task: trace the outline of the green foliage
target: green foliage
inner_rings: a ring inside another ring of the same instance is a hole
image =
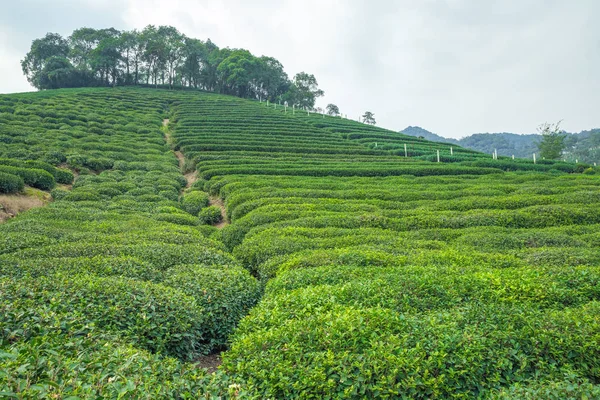
[[[338,105],[332,104],[331,103],[327,105],[326,110],[327,114],[331,116],[338,116],[340,113]]]
[[[222,221],[222,216],[221,209],[216,206],[212,206],[204,208],[200,211],[199,216],[200,223],[212,225],[218,223]]]
[[[344,119],[208,93],[130,88],[61,90],[0,96],[0,167],[44,171],[60,181],[58,167],[67,163],[80,172],[70,190],[52,190],[55,201],[0,224],[0,387],[15,397],[250,398],[594,398],[598,376],[600,272],[600,186],[597,175],[584,173],[591,165],[539,160],[496,159],[453,145],[431,142]],[[156,81],[170,84],[179,79],[210,90],[224,90],[217,66],[229,56],[227,75],[248,61],[255,66],[255,79],[270,80],[263,98],[286,89],[277,60],[253,60],[248,53],[217,49],[214,45],[182,38],[170,27],[150,27],[141,32],[149,48],[129,46],[129,74],[117,75],[116,82]],[[112,46],[117,32],[83,29],[72,38],[76,68],[99,71],[105,85],[114,82]],[[225,349],[223,370],[211,376],[184,360]],[[181,194],[187,183],[172,150],[181,151],[201,180]],[[221,209],[207,206],[209,194],[224,202],[228,224],[224,229],[200,224],[221,216]],[[245,85],[245,71],[234,71],[244,79],[230,81],[230,90],[257,94],[255,85]],[[202,66],[202,75],[191,64],[180,67],[173,56],[182,51]],[[165,143],[162,119],[169,118],[170,144]],[[166,65],[144,70],[149,59]]]
[[[216,269],[206,265],[183,265],[169,270],[163,283],[179,290],[194,298],[202,308],[207,320],[203,325],[205,341],[204,346],[205,352],[215,349],[222,349],[227,345],[229,336],[233,331],[239,321],[257,303],[260,293],[260,285],[246,270],[239,268],[224,269],[220,268]]]
[[[560,130],[559,126],[560,122],[553,125],[546,123],[540,126],[538,130],[542,136],[541,139],[537,145],[541,156],[544,159],[559,159],[562,155],[565,145],[566,135]]]
[[[366,111],[364,115],[362,117],[362,121],[367,124],[371,125],[375,125],[376,123],[373,112],[367,111]]]
[[[22,168],[3,165],[0,165],[0,172],[17,176],[23,179],[24,183],[33,187],[43,190],[49,190],[55,187],[56,182],[53,176],[45,170],[29,168]]]
[[[181,202],[183,210],[184,210],[190,214],[197,216],[200,211],[209,204],[209,199],[207,194],[199,191],[194,191],[188,193],[184,195]]]
[[[24,183],[23,179],[19,176],[4,172],[0,172],[0,193],[16,193],[22,191],[24,187]]]
[[[88,275],[67,277],[56,275],[50,278],[40,277],[34,279],[2,280],[2,302],[5,316],[3,325],[9,332],[19,332],[13,340],[24,340],[44,333],[44,327],[25,328],[32,325],[34,315],[30,316],[22,312],[35,304],[49,304],[51,313],[65,320],[82,318],[104,330],[117,334],[131,343],[153,352],[159,352],[186,360],[191,359],[199,352],[197,342],[203,337],[198,328],[202,323],[202,308],[196,305],[195,300],[173,289],[160,285],[123,278],[101,278]]]

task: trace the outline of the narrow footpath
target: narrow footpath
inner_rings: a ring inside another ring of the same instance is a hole
[[[193,171],[186,172],[188,168],[185,157],[182,152],[173,150],[175,155],[178,160],[180,169],[184,175],[187,183],[185,189],[189,189],[197,180],[197,172],[194,167]],[[213,224],[216,228],[221,229],[230,224],[227,219],[226,209],[222,199],[213,195],[209,199],[209,206],[215,206],[220,208],[222,219],[220,223]],[[164,119],[162,123],[165,140],[171,149],[175,148],[169,127],[169,119]]]

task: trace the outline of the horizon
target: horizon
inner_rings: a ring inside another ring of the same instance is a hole
[[[328,103],[338,104],[342,113],[355,120],[367,110],[374,112],[378,126],[396,131],[408,126],[423,126],[443,137],[458,139],[482,132],[532,132],[542,123],[562,119],[565,131],[578,132],[600,126],[593,104],[600,104],[600,81],[595,77],[600,65],[597,38],[600,32],[592,17],[600,12],[600,3],[585,0],[574,4],[536,0],[488,5],[463,1],[407,2],[381,2],[375,7],[364,1],[355,1],[344,7],[335,2],[310,2],[300,9],[288,0],[274,5],[262,1],[251,5],[238,1],[219,3],[177,1],[169,5],[156,1],[129,0],[124,4],[113,0],[57,1],[50,5],[33,0],[26,0],[15,4],[6,4],[0,19],[0,73],[4,78],[0,84],[0,93],[34,91],[21,72],[20,61],[28,51],[32,41],[50,32],[56,32],[67,38],[74,29],[86,26],[96,28],[139,29],[148,24],[172,25],[186,35],[204,40],[209,38],[220,47],[245,48],[257,56],[266,55],[280,59],[290,77],[301,70],[315,75],[326,96],[316,103],[322,108]]]

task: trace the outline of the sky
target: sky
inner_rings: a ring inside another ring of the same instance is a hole
[[[129,29],[141,29],[148,24],[173,26],[188,36],[204,40],[209,38],[220,47],[246,48],[256,55],[272,56],[281,61],[290,77],[302,71],[314,74],[325,94],[316,105],[336,104],[348,118],[356,119],[367,110],[374,113],[378,126],[398,131],[408,126],[419,126],[446,137],[458,138],[481,132],[533,133],[541,123],[562,121],[561,128],[573,132],[600,127],[600,0],[307,0],[303,1],[229,0],[0,0],[0,93],[32,91],[21,71],[19,62],[28,51],[32,41],[52,31],[67,37],[73,30],[81,27]]]

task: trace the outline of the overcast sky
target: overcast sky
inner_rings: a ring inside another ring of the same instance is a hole
[[[367,110],[374,112],[379,126],[397,131],[414,124],[447,137],[461,137],[478,132],[501,132],[532,133],[540,123],[563,120],[563,129],[575,131],[600,127],[600,0],[307,0],[303,1],[219,0],[2,0],[0,16],[0,94],[33,90],[22,75],[19,62],[28,50],[32,40],[53,31],[67,37],[74,29],[85,26],[95,28],[140,29],[149,24],[174,26],[186,35],[204,40],[209,38],[221,47],[246,48],[256,55],[273,56],[282,62],[290,77],[301,70],[314,74],[326,95],[318,104],[334,103],[353,120]]]

